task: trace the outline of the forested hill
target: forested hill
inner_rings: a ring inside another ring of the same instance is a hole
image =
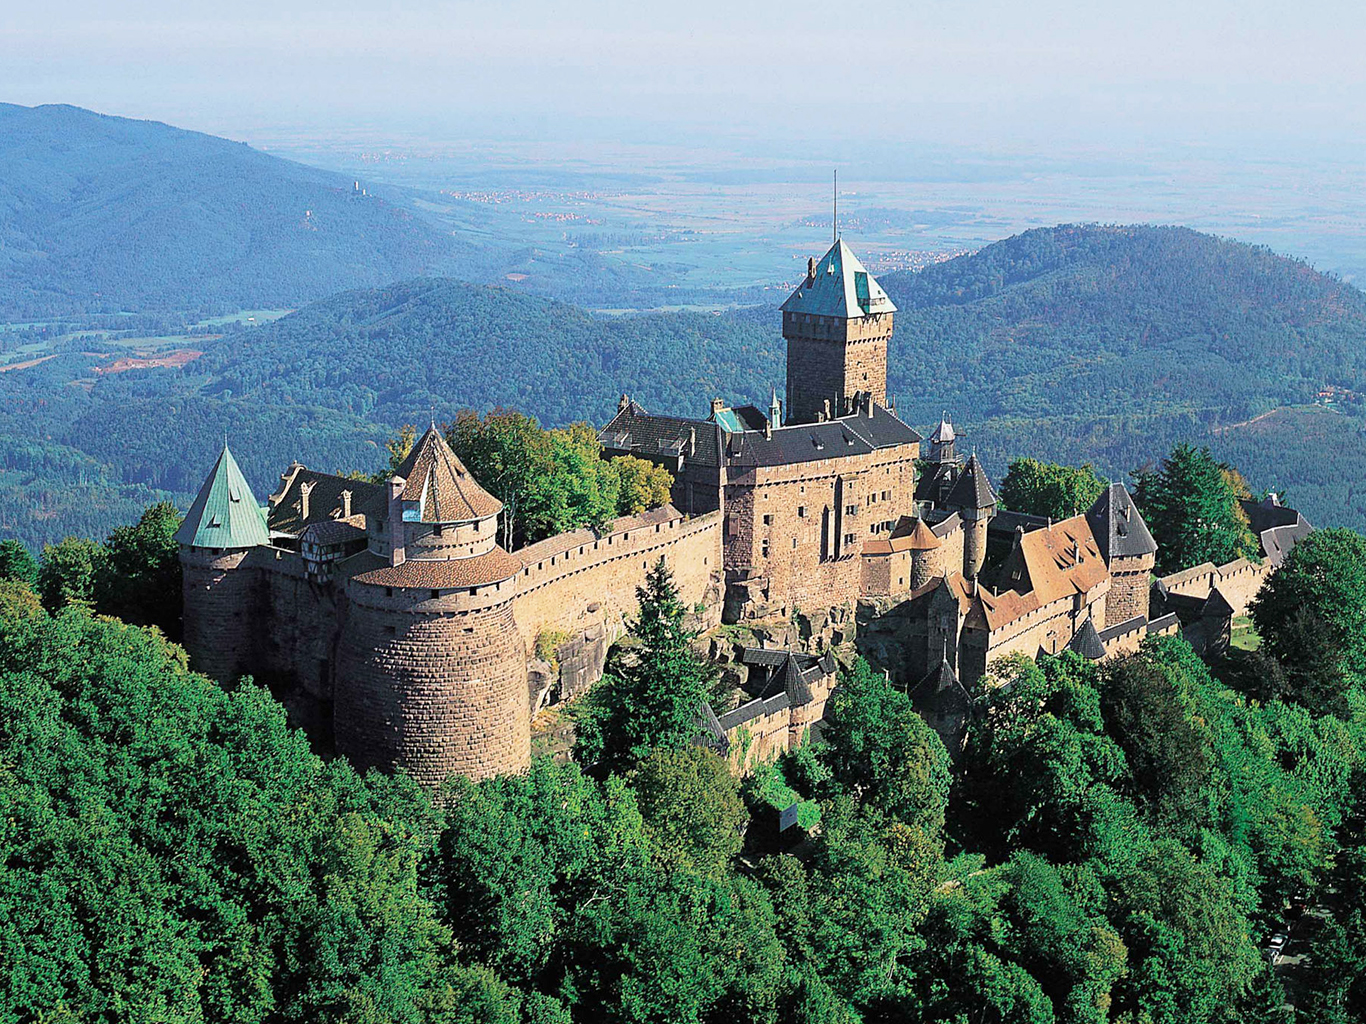
[[[260,153],[240,143],[158,123],[106,116],[71,106],[24,107],[0,103],[0,322],[82,313],[160,310],[225,310],[296,306],[342,290],[432,272],[482,278],[481,251],[381,198],[354,194],[351,179]]]
[[[890,274],[880,280],[899,307],[889,380],[905,416],[928,423],[945,407],[955,414],[996,472],[1007,453],[1076,461],[1091,459],[1112,475],[1121,475],[1185,438],[1209,444],[1267,487],[1282,489],[1316,521],[1366,525],[1366,467],[1361,437],[1362,392],[1366,392],[1366,294],[1294,260],[1258,248],[1176,227],[1062,226],[1031,231],[915,274]],[[1330,405],[1315,405],[1324,389],[1331,391]]]
[[[513,406],[554,427],[580,418],[602,424],[625,391],[652,410],[702,416],[712,395],[766,405],[771,384],[782,388],[784,348],[776,309],[760,307],[727,314],[673,313],[603,320],[574,307],[502,288],[427,278],[335,295],[270,324],[174,342],[204,353],[183,365],[112,372],[118,349],[84,338],[62,342],[40,363],[30,358],[0,375],[0,530],[34,543],[130,520],[155,489],[186,503],[226,433],[261,497],[294,457],[320,469],[368,468],[380,459],[379,442],[400,424],[447,418],[461,407]],[[1027,455],[1073,463],[1089,460],[1114,479],[1163,454],[1181,439],[1210,445],[1258,486],[1283,491],[1316,524],[1366,525],[1366,461],[1361,437],[1366,345],[1366,296],[1293,260],[1182,229],[1062,227],[1028,233],[915,275],[888,275],[884,282],[900,307],[890,358],[890,388],[905,419],[927,429],[947,408],[999,480],[1010,458]],[[1332,388],[1330,406],[1316,397]]]
[[[350,292],[317,303],[264,328],[244,332],[209,349],[195,368],[215,380],[206,390],[270,404],[316,403],[388,424],[453,415],[459,408],[504,405],[530,412],[551,426],[585,419],[600,424],[614,412],[620,393],[626,392],[650,408],[705,415],[712,395],[767,395],[771,384],[782,390],[782,340],[774,316],[673,313],[602,320],[574,306],[511,291],[441,279],[419,279],[383,288]]]

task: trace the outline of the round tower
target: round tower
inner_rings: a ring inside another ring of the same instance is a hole
[[[191,668],[227,683],[254,669],[252,656],[259,636],[257,575],[248,562],[251,551],[270,542],[264,514],[226,444],[175,535],[182,569],[183,622],[182,644],[190,655]]]
[[[497,517],[502,505],[477,484],[434,427],[424,435],[390,481],[384,507],[367,513],[368,549],[358,556],[346,585],[347,607],[339,650],[334,701],[335,748],[360,767],[406,770],[424,785],[437,786],[452,772],[474,778],[524,770],[530,762],[530,719],[525,649],[511,611],[522,562],[497,545]]]
[[[944,575],[940,540],[933,533],[923,519],[918,519],[910,537],[908,548],[911,553],[911,563],[910,586],[912,590],[917,590],[935,578]]]
[[[995,513],[996,497],[985,472],[974,451],[944,501],[944,507],[959,514],[964,523],[964,554],[963,575],[970,579],[976,578],[984,564],[987,551],[987,539],[988,523]]]

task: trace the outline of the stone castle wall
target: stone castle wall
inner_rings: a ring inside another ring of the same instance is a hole
[[[861,593],[863,568],[860,559],[864,541],[889,535],[891,527],[913,504],[917,444],[858,456],[833,458],[773,467],[757,467],[731,477],[726,507],[725,567],[729,578],[748,577],[765,581],[769,603],[780,610],[825,608],[851,604]]]
[[[1112,623],[1120,623],[1138,616],[1147,617],[1149,610],[1149,597],[1154,556],[1149,554],[1139,557],[1118,557],[1112,560],[1109,570],[1111,574],[1112,584],[1107,603],[1107,615]]]
[[[273,548],[256,548],[245,564],[257,571],[263,604],[253,646],[254,671],[272,682],[278,679],[299,685],[309,697],[319,700],[331,700],[332,677],[339,626],[338,589],[309,577],[300,554]]]
[[[362,585],[353,580],[347,585],[348,613],[340,644],[335,690],[334,725],[336,748],[361,769],[374,766],[389,770],[400,766],[425,786],[439,785],[450,772],[476,778],[524,770],[530,762],[530,734],[525,647],[513,617],[511,592],[470,595],[464,591],[441,591],[434,599],[427,591]]]
[[[1170,593],[1189,597],[1207,597],[1216,587],[1234,609],[1235,616],[1246,614],[1248,607],[1273,569],[1267,560],[1259,564],[1240,558],[1218,567],[1208,562],[1160,579]]]
[[[527,565],[514,583],[518,592],[513,604],[516,625],[527,648],[534,649],[538,635],[545,631],[561,632],[573,637],[602,626],[609,644],[625,631],[625,622],[637,612],[636,588],[663,555],[685,606],[709,605],[708,615],[719,618],[722,520],[720,511],[688,519],[672,510],[657,510],[616,521],[612,530],[600,537],[587,530],[574,531],[530,546],[516,553]]]
[[[886,406],[886,369],[887,347],[893,326],[893,314],[876,314],[849,320],[806,314],[784,313],[783,332],[787,340],[786,391],[788,418],[794,422],[811,422],[830,404],[829,415],[840,416],[845,410],[838,407],[839,400],[863,392],[871,392],[876,403]]]
[[[200,548],[182,548],[183,645],[189,653],[191,668],[226,683],[255,671],[251,656],[255,648],[261,626],[263,597],[260,574],[242,566],[254,549],[242,549],[223,551]]]

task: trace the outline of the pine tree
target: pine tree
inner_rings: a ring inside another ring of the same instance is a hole
[[[1184,443],[1176,445],[1158,472],[1138,473],[1134,498],[1159,547],[1159,571],[1170,572],[1209,562],[1221,564],[1243,557],[1254,559],[1258,556],[1258,543],[1238,502],[1239,495],[1233,483],[1234,473],[1213,458],[1209,450]]]
[[[628,771],[658,747],[677,748],[691,743],[697,732],[698,713],[709,692],[714,673],[690,648],[695,635],[685,624],[686,611],[665,560],[661,557],[637,591],[640,613],[631,630],[639,646],[632,664],[623,665],[616,675],[603,678],[579,712],[576,757],[602,773]]]

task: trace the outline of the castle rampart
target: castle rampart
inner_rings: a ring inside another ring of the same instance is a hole
[[[683,603],[688,607],[705,606],[704,619],[720,617],[721,512],[714,512],[688,519],[670,506],[614,521],[608,532],[600,536],[586,529],[553,537],[515,552],[525,565],[516,581],[515,620],[529,650],[544,630],[573,635],[600,624],[609,643],[623,633],[626,620],[637,612],[636,590],[647,572],[661,556],[669,566]]]

